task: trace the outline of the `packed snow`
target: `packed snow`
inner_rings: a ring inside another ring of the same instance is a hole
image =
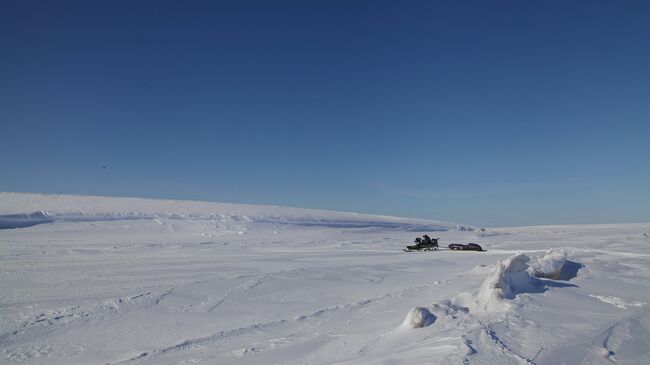
[[[606,225],[549,226],[479,229],[466,224],[281,207],[179,201],[59,195],[0,193],[0,364],[328,364],[650,364],[650,223]],[[440,238],[441,251],[403,252],[403,248],[423,233]],[[449,243],[479,243],[486,252],[444,250]]]
[[[548,278],[557,280],[562,278],[563,273],[565,272],[564,267],[566,263],[568,252],[565,250],[554,251],[549,251],[543,256],[537,259],[533,265],[531,266],[532,274],[540,278]]]

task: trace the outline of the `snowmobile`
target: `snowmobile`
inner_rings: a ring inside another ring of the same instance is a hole
[[[424,240],[419,237],[415,239],[415,245],[406,246],[406,248],[404,251],[408,252],[413,251],[430,251],[439,249],[438,238],[434,239],[430,239],[427,235],[424,235]]]
[[[459,244],[455,243],[453,244],[449,244],[448,247],[451,250],[459,250],[478,251],[484,251],[480,245],[473,243],[463,244]]]

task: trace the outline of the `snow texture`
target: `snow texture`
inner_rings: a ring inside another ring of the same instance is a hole
[[[548,278],[558,280],[562,277],[564,266],[567,260],[568,251],[564,250],[553,251],[549,251],[543,256],[534,262],[531,266],[531,270],[534,275],[539,278]]]
[[[613,364],[650,365],[650,239],[650,224],[582,225],[468,229],[467,225],[425,220],[280,207],[144,199],[57,195],[0,193],[0,364],[388,364],[534,364],[538,365]],[[457,242],[476,242],[488,251],[402,252],[417,236],[434,231],[442,246]]]
[[[475,305],[476,309],[498,311],[503,310],[508,308],[508,304],[502,299],[514,299],[519,292],[529,292],[535,290],[536,284],[530,276],[528,272],[530,258],[526,255],[522,253],[513,256],[503,261],[496,264],[493,270],[483,282],[476,296]]]
[[[427,308],[419,307],[415,307],[409,311],[404,321],[401,326],[405,328],[420,328],[428,326],[435,322],[436,318]]]

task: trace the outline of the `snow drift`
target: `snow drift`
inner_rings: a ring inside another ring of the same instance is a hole
[[[400,328],[412,329],[430,326],[440,318],[445,319],[456,319],[460,316],[467,318],[468,313],[502,312],[510,310],[512,303],[520,293],[540,293],[546,291],[551,282],[540,278],[560,279],[567,259],[567,250],[550,250],[540,257],[530,257],[523,253],[516,254],[489,267],[484,271],[487,275],[481,284],[479,289],[475,294],[465,293],[460,293],[450,300],[445,300],[426,307],[415,307],[410,310],[401,324]],[[555,285],[553,286],[574,286],[570,284]]]
[[[419,328],[426,327],[434,323],[437,317],[426,308],[422,307],[414,307],[408,312],[406,317],[400,327],[403,328]]]
[[[508,308],[508,304],[503,301],[503,299],[514,299],[519,292],[535,289],[535,283],[528,272],[530,258],[524,254],[517,254],[509,258],[496,264],[494,269],[490,275],[484,280],[476,296],[474,305],[475,309],[493,311],[500,311]]]
[[[543,256],[534,261],[530,266],[530,272],[535,276],[539,278],[548,278],[556,280],[560,279],[567,260],[567,250],[560,250],[558,251],[549,251]]]
[[[524,253],[514,255],[507,259],[497,263],[493,270],[481,285],[474,302],[474,309],[498,311],[507,309],[509,305],[504,299],[512,300],[520,293],[544,291],[546,285],[537,278],[559,279],[567,259],[567,250],[548,251],[544,256],[532,259]]]

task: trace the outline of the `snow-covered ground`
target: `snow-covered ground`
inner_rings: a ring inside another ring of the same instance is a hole
[[[59,364],[370,364],[650,364],[650,224],[516,227],[459,232],[456,225],[433,221],[290,208],[143,199],[0,193],[0,363]],[[423,233],[440,238],[440,244],[476,242],[488,252],[402,252],[402,248]]]

